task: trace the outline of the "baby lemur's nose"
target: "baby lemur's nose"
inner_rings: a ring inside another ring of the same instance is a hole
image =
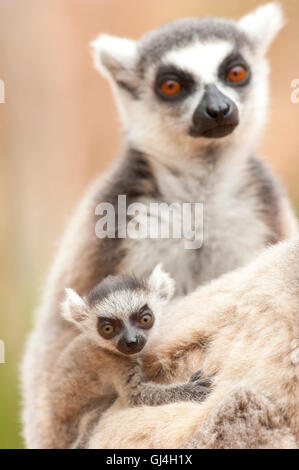
[[[125,344],[129,347],[133,346],[137,344],[138,344],[138,338],[136,337],[132,339],[127,339],[125,340]]]
[[[142,350],[145,344],[146,340],[143,336],[133,336],[127,337],[123,336],[119,341],[117,345],[117,349],[124,354],[133,354],[137,353]]]

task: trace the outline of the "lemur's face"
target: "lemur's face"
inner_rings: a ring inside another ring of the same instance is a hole
[[[124,291],[114,296],[114,299],[108,298],[105,304],[99,303],[96,307],[94,312],[97,318],[97,332],[99,336],[98,343],[104,348],[116,351],[126,355],[131,355],[139,353],[144,347],[147,341],[148,335],[155,322],[155,316],[152,310],[145,301],[146,294],[142,292],[132,294]],[[119,302],[121,296],[123,301]]]
[[[76,324],[78,328],[88,335],[95,343],[105,349],[126,355],[139,354],[145,346],[152,327],[157,325],[160,316],[165,305],[173,295],[174,287],[174,282],[167,273],[163,272],[159,264],[147,280],[140,280],[130,275],[109,276],[97,285],[83,298],[71,289],[67,289],[67,297],[63,305],[62,311],[64,318]]]
[[[143,349],[147,341],[148,336],[155,323],[156,318],[160,313],[158,306],[155,302],[155,298],[145,281],[141,281],[131,276],[118,276],[114,277],[110,276],[103,281],[90,291],[87,297],[87,303],[89,306],[90,315],[89,319],[90,323],[90,331],[92,331],[93,338],[102,348],[127,355],[137,354]]]
[[[253,138],[259,129],[263,120],[267,101],[267,64],[264,56],[271,41],[282,25],[282,17],[279,7],[275,4],[267,4],[236,22],[217,19],[189,19],[179,20],[159,28],[144,36],[139,42],[102,35],[93,43],[94,49],[95,65],[111,79],[129,140],[142,151],[161,151],[167,147],[192,148],[197,149],[209,143]]]
[[[230,135],[242,121],[246,119],[246,108],[253,102],[256,91],[251,82],[252,72],[252,64],[249,47],[244,41],[244,49],[240,40],[240,45],[224,39],[213,38],[202,41],[197,39],[186,46],[168,50],[155,64],[145,68],[142,82],[139,89],[142,105],[135,105],[135,111],[139,107],[139,112],[146,114],[149,124],[155,123],[157,128],[163,129],[164,133],[174,137],[179,136],[197,144],[198,139],[219,139]]]

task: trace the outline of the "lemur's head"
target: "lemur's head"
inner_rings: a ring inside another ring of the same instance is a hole
[[[98,284],[85,296],[81,297],[73,289],[66,289],[66,298],[62,305],[62,314],[65,319],[73,323],[100,346],[113,351],[127,355],[139,353],[145,346],[149,333],[153,326],[157,324],[163,308],[173,295],[174,289],[174,280],[158,265],[147,280],[140,280],[130,275],[109,276]]]
[[[129,142],[142,151],[158,153],[176,148],[195,151],[212,142],[216,147],[224,142],[238,141],[245,145],[255,139],[263,121],[267,102],[267,78],[268,68],[265,56],[269,45],[283,24],[281,9],[277,4],[271,3],[260,7],[237,22],[217,18],[191,19],[181,19],[160,27],[147,34],[138,41],[105,35],[101,35],[92,43],[95,67],[108,77],[113,87]]]

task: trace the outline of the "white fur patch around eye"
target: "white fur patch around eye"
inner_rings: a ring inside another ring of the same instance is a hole
[[[196,42],[187,47],[183,47],[179,49],[172,50],[164,56],[163,61],[167,64],[172,64],[189,72],[200,79],[203,84],[214,82],[217,78],[218,69],[223,60],[227,57],[232,50],[232,43],[220,40],[216,41],[204,42],[205,43]]]

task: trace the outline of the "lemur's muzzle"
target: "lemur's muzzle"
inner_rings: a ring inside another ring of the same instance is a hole
[[[145,337],[138,335],[130,337],[123,335],[117,344],[117,349],[124,354],[127,355],[135,354],[141,351],[145,345],[146,341]]]
[[[239,123],[239,113],[236,104],[229,98],[225,95],[221,93],[215,85],[207,85],[205,91],[205,93],[200,103],[193,114],[193,124],[189,130],[189,134],[194,137],[221,138],[231,133]]]

